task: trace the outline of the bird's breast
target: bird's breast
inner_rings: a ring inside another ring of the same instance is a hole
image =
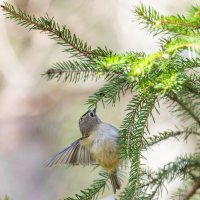
[[[109,171],[111,172],[116,170],[116,168],[119,164],[119,156],[118,152],[119,148],[118,140],[119,136],[118,130],[113,128],[114,127],[108,127],[111,126],[106,124],[106,126],[100,127],[92,134],[87,138],[87,141],[85,141],[85,144],[88,145],[88,149],[100,165],[105,168]]]
[[[118,129],[117,129],[111,125],[110,124],[102,123],[92,132],[90,132],[89,136],[81,141],[81,145],[82,145],[89,151],[99,164],[110,172],[114,172],[118,166],[119,164],[119,156],[118,151],[119,147],[118,143],[119,133]]]
[[[115,139],[111,138],[102,137],[100,138],[95,140],[92,146],[91,147],[91,151],[95,158],[99,163],[101,166],[105,168],[109,171],[115,171],[116,167],[117,167],[119,162],[118,145]]]

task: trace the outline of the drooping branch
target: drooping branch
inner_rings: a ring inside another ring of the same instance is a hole
[[[168,97],[175,102],[185,111],[196,121],[199,126],[200,126],[200,119],[198,115],[195,113],[199,111],[198,110],[194,110],[194,107],[193,110],[189,104],[190,104],[193,102],[190,100],[187,102],[184,101],[180,98],[173,92],[171,93],[173,94]],[[193,105],[192,106],[193,108]]]
[[[188,200],[193,196],[194,196],[198,189],[200,189],[200,177],[198,177],[195,181],[194,183],[188,191],[183,198],[183,200]]]
[[[139,193],[138,189],[140,185],[140,176],[142,151],[142,147],[144,143],[144,131],[147,124],[147,121],[149,116],[153,109],[156,98],[154,95],[143,95],[145,96],[140,96],[141,100],[141,104],[136,104],[134,103],[131,107],[131,103],[129,106],[129,112],[130,110],[131,112],[132,107],[138,109],[134,117],[133,126],[130,140],[129,153],[129,157],[131,164],[131,168],[129,177],[129,181],[128,185],[125,189],[120,196],[120,199],[123,200],[135,198],[137,199],[137,197]],[[121,129],[122,135],[123,133],[121,140],[123,140],[123,136],[125,134],[129,141],[129,137],[128,135],[130,130],[128,126],[129,123],[125,123],[129,120],[125,118],[124,122],[122,125],[122,131]],[[132,114],[130,111],[130,116],[130,120],[132,120]],[[139,105],[139,110],[138,108]],[[126,148],[125,151],[126,153]]]

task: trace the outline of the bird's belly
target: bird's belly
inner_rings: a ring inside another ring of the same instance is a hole
[[[91,152],[94,156],[96,160],[97,160],[99,164],[110,172],[114,172],[118,166],[119,164],[119,163],[118,145],[116,141],[112,139],[106,138],[105,139],[99,138],[94,141],[91,148]]]

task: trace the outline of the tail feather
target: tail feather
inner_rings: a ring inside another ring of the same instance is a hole
[[[116,172],[112,174],[111,173],[110,178],[113,189],[114,194],[115,194],[117,189],[118,191],[121,187],[121,184],[117,176]]]
[[[88,152],[86,148],[80,145],[80,140],[82,139],[78,139],[70,145],[61,151],[50,158],[45,162],[45,166],[48,167],[50,167],[59,164],[63,164],[76,165],[81,164],[79,165],[84,165],[97,164],[96,161],[90,153],[91,152]]]

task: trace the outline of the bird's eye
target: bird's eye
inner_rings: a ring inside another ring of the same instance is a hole
[[[93,112],[89,112],[90,117],[94,117],[94,113]]]

